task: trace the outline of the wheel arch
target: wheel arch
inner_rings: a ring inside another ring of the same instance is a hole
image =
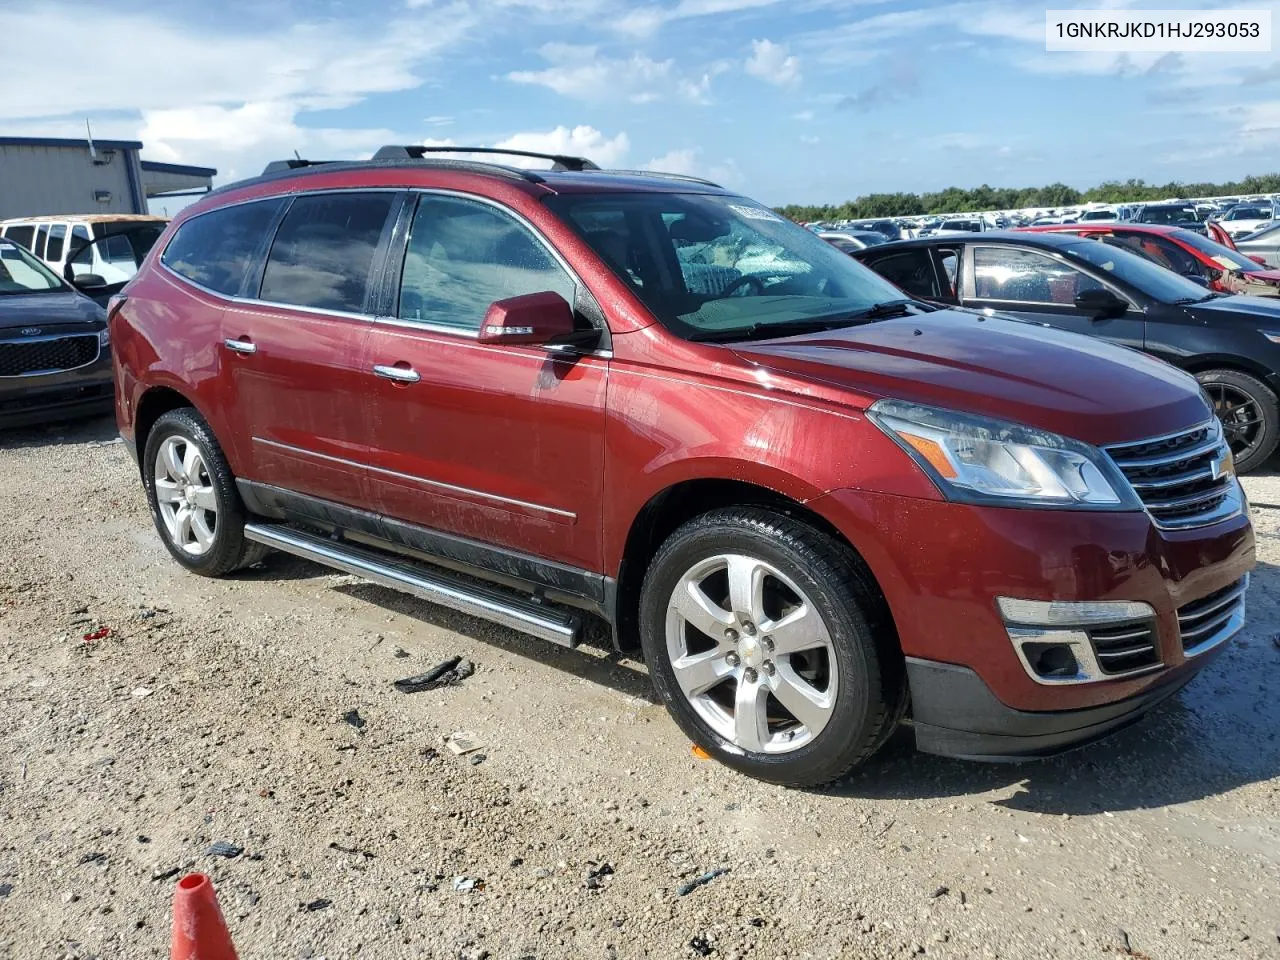
[[[136,453],[136,461],[142,466],[148,437],[152,428],[158,419],[169,411],[186,407],[193,409],[208,421],[196,403],[179,390],[167,385],[156,385],[146,388],[136,401],[135,405],[133,441]]]
[[[1272,371],[1264,365],[1244,356],[1231,354],[1225,355],[1209,354],[1195,356],[1179,362],[1181,369],[1194,375],[1215,370],[1229,370],[1253,376],[1275,392],[1276,388],[1272,381]]]

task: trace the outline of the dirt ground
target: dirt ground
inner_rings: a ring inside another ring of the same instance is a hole
[[[169,559],[152,527],[134,469],[109,420],[0,437],[0,958],[167,957],[169,904],[178,870],[211,874],[242,958],[830,958],[1280,958],[1280,626],[1280,475],[1248,478],[1260,548],[1247,629],[1205,675],[1135,728],[1063,758],[1016,766],[979,765],[915,755],[907,731],[839,791],[797,792],[757,783],[691,756],[688,743],[650,697],[644,665],[595,646],[571,652],[279,555],[235,579],[214,582],[185,573]],[[476,661],[478,672],[457,687],[405,696],[391,684],[455,654]],[[481,763],[449,754],[440,738],[464,729],[483,741]],[[682,897],[680,885],[715,867],[729,871]],[[210,854],[217,840],[243,848],[235,858]],[[456,877],[484,883],[457,891]]]

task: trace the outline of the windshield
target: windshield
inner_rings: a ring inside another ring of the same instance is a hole
[[[814,234],[748,199],[719,195],[650,193],[614,193],[606,194],[564,194],[548,197],[545,202],[585,241],[666,328],[685,338],[729,339],[734,334],[768,337],[770,328],[810,321],[836,321],[886,302],[904,300],[903,292]]]
[[[1237,269],[1243,272],[1260,272],[1265,268],[1234,250],[1191,231],[1179,230],[1173,233],[1178,241],[1197,250],[1227,269]]]
[[[1260,207],[1236,207],[1229,211],[1226,215],[1224,219],[1229,221],[1267,219],[1271,219],[1271,211]]]
[[[1089,240],[1082,240],[1063,249],[1065,255],[1093,265],[1156,300],[1166,303],[1199,301],[1209,296],[1205,288],[1149,260],[1113,246]]]
[[[1081,220],[1112,220],[1116,219],[1115,211],[1103,210],[1098,211],[1089,211],[1082,215]]]
[[[1179,207],[1169,206],[1167,207],[1147,207],[1143,212],[1141,218],[1144,222],[1162,224],[1185,223],[1196,223],[1201,222],[1193,207]]]
[[[64,283],[51,271],[33,255],[16,243],[0,242],[0,295],[38,293],[64,290]]]

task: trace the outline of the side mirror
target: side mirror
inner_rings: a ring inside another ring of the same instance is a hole
[[[494,302],[485,314],[477,339],[479,343],[495,344],[546,345],[570,336],[574,333],[574,319],[572,309],[566,300],[557,293],[548,291],[514,297]]]
[[[1261,265],[1266,266],[1267,262],[1265,258],[1259,255],[1249,255],[1247,258]]]
[[[1093,319],[1106,319],[1122,316],[1128,309],[1128,302],[1111,291],[1104,288],[1096,288],[1083,291],[1077,295],[1074,302],[1077,309],[1081,311]]]
[[[106,280],[101,275],[86,273],[68,278],[74,287],[82,291],[94,290],[107,286]],[[70,265],[68,265],[68,271],[70,271]]]

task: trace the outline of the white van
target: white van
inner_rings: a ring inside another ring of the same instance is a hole
[[[116,214],[79,216],[74,215],[19,218],[0,221],[0,235],[23,245],[61,276],[65,276],[69,258],[73,276],[98,275],[107,285],[127,282],[135,274],[142,258],[159,237],[169,220],[164,217]]]

